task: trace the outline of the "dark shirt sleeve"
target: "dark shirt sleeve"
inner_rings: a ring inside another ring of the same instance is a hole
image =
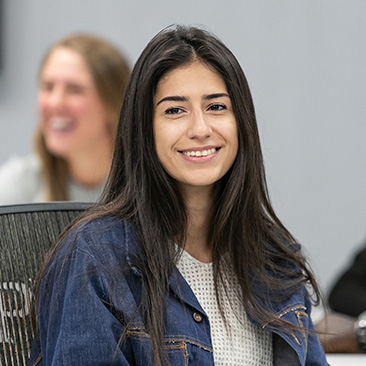
[[[366,248],[364,248],[360,251],[359,251],[350,267],[342,274],[331,290],[328,299],[330,308],[334,311],[356,317],[361,313],[366,310]]]

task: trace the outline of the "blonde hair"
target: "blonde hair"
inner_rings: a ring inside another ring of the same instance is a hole
[[[66,48],[75,52],[81,56],[86,64],[92,77],[96,88],[100,98],[107,111],[110,131],[113,145],[115,140],[120,110],[122,103],[124,94],[130,75],[130,70],[126,61],[122,54],[112,45],[104,40],[95,36],[87,34],[74,34],[62,39],[51,46],[45,55],[41,63],[39,74],[40,75],[51,54],[58,48]],[[66,160],[53,154],[47,149],[41,124],[39,123],[35,134],[35,138],[34,142],[36,151],[39,155],[41,160],[48,201],[68,200],[67,182],[68,178],[68,172]]]

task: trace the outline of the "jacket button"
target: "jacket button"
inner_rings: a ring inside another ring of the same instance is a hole
[[[194,320],[198,323],[202,321],[202,315],[200,313],[196,312],[193,314],[193,316]]]

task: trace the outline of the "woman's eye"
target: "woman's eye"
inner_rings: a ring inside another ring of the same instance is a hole
[[[40,90],[43,91],[48,92],[52,91],[53,85],[54,84],[50,83],[43,82],[40,87]]]
[[[74,84],[71,84],[67,86],[67,92],[71,94],[82,94],[84,92],[84,88],[82,86]]]
[[[228,108],[224,105],[220,104],[213,104],[209,106],[208,110],[216,111],[220,111],[225,110]]]
[[[183,110],[181,108],[175,107],[174,108],[170,108],[165,111],[165,114],[171,114],[169,115],[179,114],[183,113]]]

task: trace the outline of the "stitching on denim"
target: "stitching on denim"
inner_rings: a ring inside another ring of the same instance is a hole
[[[169,337],[165,337],[164,340],[165,343],[176,343],[174,342],[181,343],[179,342],[188,343],[197,346],[207,351],[212,352],[214,350],[210,347],[206,346],[201,343],[194,340],[192,340],[188,338],[182,338],[181,336],[177,337],[170,335]],[[130,336],[135,336],[141,338],[150,338],[150,335],[146,332],[144,327],[136,327],[126,330],[126,334]]]
[[[183,343],[170,345],[164,347],[167,352],[171,353],[181,351],[183,350],[184,360],[184,366],[188,366],[188,354],[187,345],[185,342],[181,342]]]
[[[200,341],[187,336],[184,338],[182,338],[182,335],[179,335],[170,334],[164,338],[164,341],[168,343],[170,342],[174,343],[175,342],[184,342],[192,344],[210,352],[213,352],[213,348],[205,344],[202,344]],[[143,326],[134,326],[126,330],[126,334],[142,338],[142,337],[149,338],[150,338],[150,336],[146,331],[145,327]]]
[[[150,338],[150,335],[148,333],[139,331],[127,330],[126,333],[127,335],[131,335],[141,338]]]
[[[165,338],[165,341],[169,343],[172,342],[183,342],[191,344],[210,352],[213,352],[213,349],[210,347],[208,347],[199,342],[191,340],[187,338]]]
[[[305,312],[301,311],[297,311],[296,314],[302,315],[306,317],[307,318],[310,316]]]
[[[292,305],[287,308],[280,313],[275,315],[278,318],[280,318],[291,312],[295,312],[296,314],[296,310],[305,310],[307,309],[305,305],[300,304],[298,305]],[[263,329],[267,327],[269,323],[270,322],[267,322],[262,325],[262,327]],[[297,338],[295,337],[294,337],[295,339]]]
[[[33,366],[37,365],[40,361],[42,357],[42,353],[40,352],[37,358],[34,363],[33,362],[31,366]]]
[[[292,311],[300,310],[306,310],[307,308],[303,305],[292,305],[290,306],[284,310],[279,314],[277,316],[280,318],[289,313]]]
[[[183,342],[182,347],[184,351],[185,366],[188,366],[188,355],[187,346],[185,342]]]
[[[142,331],[146,332],[146,330],[144,326],[142,325],[138,326],[131,326],[127,329],[133,331],[137,330],[138,331]]]
[[[305,333],[305,329],[302,319],[301,321],[301,316],[305,316],[307,318],[309,317],[307,313],[299,311],[297,312],[295,312],[300,326],[302,331],[305,345],[305,359],[306,361],[307,349],[308,345],[306,331]]]
[[[279,314],[277,314],[277,317],[280,318],[291,312],[294,312],[299,322],[299,324],[302,329],[302,333],[304,334],[304,328],[302,322],[300,323],[298,315],[298,313],[304,314],[305,316],[309,316],[305,313],[305,310],[308,308],[302,304],[295,305],[293,304],[284,310]],[[295,342],[299,345],[301,345],[301,343],[297,337],[296,337],[295,333],[291,332],[290,331],[290,335],[294,338]],[[265,323],[262,327],[265,328],[268,324],[269,323]],[[304,311],[300,311],[300,310],[304,310]]]
[[[293,332],[290,332],[290,334],[294,339],[296,343],[300,346],[301,344],[297,337],[296,336]]]
[[[163,347],[167,350],[176,351],[182,349],[184,349],[184,345],[180,343],[178,344],[179,343],[174,343],[172,344],[166,345]]]

